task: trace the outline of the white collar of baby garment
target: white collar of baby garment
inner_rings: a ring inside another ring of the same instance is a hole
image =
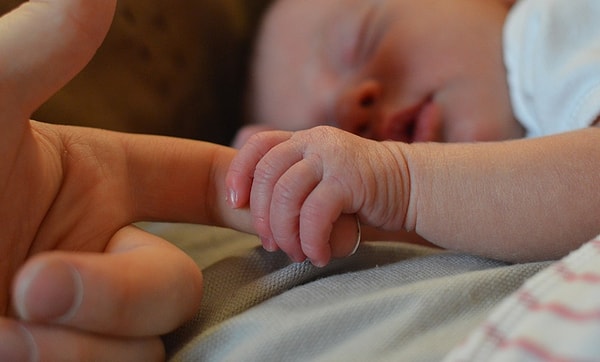
[[[526,129],[528,136],[533,137],[559,133],[590,126],[600,113],[600,22],[597,17],[600,12],[600,0],[521,0],[514,5],[509,14],[504,29],[504,59],[508,74],[508,81],[515,115]]]

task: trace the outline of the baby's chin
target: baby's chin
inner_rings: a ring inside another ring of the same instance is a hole
[[[456,115],[447,115],[442,118],[441,142],[455,143],[476,142],[492,142],[524,137],[525,133],[522,127],[515,120],[515,125],[513,126],[506,122],[501,122],[497,119],[494,123],[488,117],[485,121],[481,120],[483,116],[476,119],[470,117],[474,116],[468,116],[456,117]]]

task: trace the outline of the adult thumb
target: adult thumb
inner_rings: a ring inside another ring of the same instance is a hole
[[[91,59],[102,42],[110,26],[116,5],[116,0],[32,0],[23,4],[0,19],[0,113],[7,110],[23,112],[19,115],[29,117],[32,112],[76,75]]]

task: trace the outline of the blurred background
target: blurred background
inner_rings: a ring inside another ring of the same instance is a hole
[[[228,145],[243,120],[243,96],[245,91],[247,66],[253,40],[260,17],[270,0],[118,0],[116,14],[108,36],[92,61],[79,75],[34,114],[33,119],[47,122],[95,127],[128,132],[158,134],[205,140]],[[4,14],[25,1],[18,0],[0,0],[0,13]]]

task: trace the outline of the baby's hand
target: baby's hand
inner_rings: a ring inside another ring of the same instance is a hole
[[[387,229],[402,229],[409,198],[409,182],[406,162],[398,161],[397,149],[389,144],[365,139],[335,128],[323,126],[295,133],[279,131],[259,133],[250,138],[232,162],[227,177],[230,204],[234,207],[250,206],[254,227],[267,250],[282,249],[296,262],[308,258],[316,265],[322,266],[327,264],[332,256],[342,256],[332,252],[333,243],[343,243],[347,253],[352,250],[356,241],[356,225],[352,214],[357,214],[362,223]],[[346,237],[342,240],[331,240],[333,227],[338,220],[353,233],[343,233]]]

